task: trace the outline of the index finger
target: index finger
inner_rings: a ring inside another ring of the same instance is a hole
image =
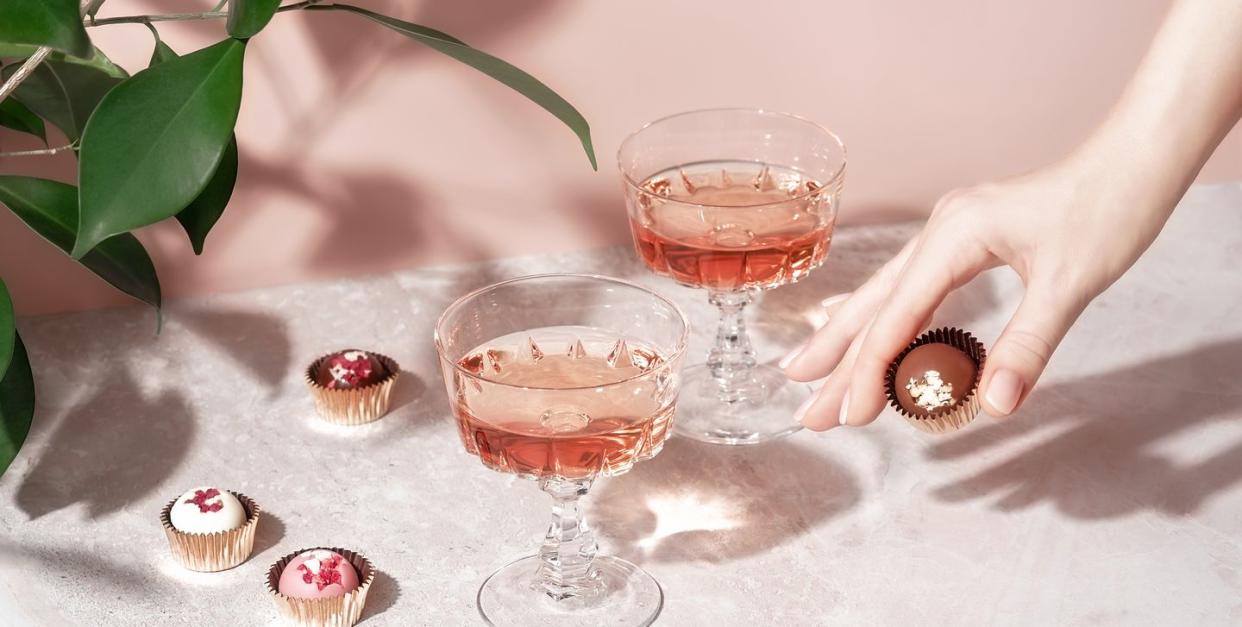
[[[842,408],[841,424],[862,425],[873,421],[885,405],[884,378],[889,364],[915,337],[949,293],[989,267],[994,260],[985,247],[970,240],[942,235],[925,237],[919,248],[915,250],[887,300],[880,308],[863,341],[854,365],[849,392],[849,405]]]

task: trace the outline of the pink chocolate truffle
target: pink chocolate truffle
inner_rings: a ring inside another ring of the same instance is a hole
[[[315,599],[341,596],[359,587],[358,574],[353,566],[340,554],[324,549],[313,549],[297,556],[287,565],[281,574],[278,584],[279,593],[292,598]]]

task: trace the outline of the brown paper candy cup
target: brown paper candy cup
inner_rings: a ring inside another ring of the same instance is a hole
[[[365,603],[368,590],[375,577],[375,571],[370,561],[356,552],[336,547],[313,547],[296,551],[283,557],[270,567],[266,576],[266,587],[282,616],[298,625],[310,627],[348,627],[357,623],[360,619]],[[310,550],[329,550],[338,553],[351,563],[359,575],[359,586],[341,596],[315,599],[305,599],[286,596],[279,592],[279,580],[286,566],[299,555]]]
[[[384,366],[388,373],[383,380],[363,387],[346,389],[336,389],[328,388],[317,383],[316,376],[322,365],[332,354],[326,355],[312,362],[306,371],[305,380],[312,393],[316,409],[319,415],[329,422],[344,425],[359,425],[375,421],[387,413],[389,409],[391,393],[400,371],[399,365],[392,359],[384,355],[370,352]]]
[[[260,515],[260,508],[252,499],[240,493],[228,491],[240,501],[247,516],[243,525],[235,529],[212,533],[185,533],[178,530],[171,523],[170,512],[177,499],[170,501],[162,510],[160,516],[174,558],[184,567],[190,570],[202,572],[217,572],[232,568],[244,562],[252,554],[256,530]]]
[[[913,426],[927,433],[940,434],[956,431],[972,421],[980,410],[978,389],[986,357],[985,347],[968,332],[952,327],[945,327],[925,332],[891,362],[886,372],[885,383],[886,394],[890,405]],[[950,345],[960,350],[973,360],[976,366],[975,377],[968,395],[953,405],[937,409],[929,414],[917,415],[907,412],[901,405],[898,399],[897,371],[903,359],[915,348],[929,343],[941,343]]]

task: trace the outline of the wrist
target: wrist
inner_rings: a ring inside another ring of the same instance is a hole
[[[1163,222],[1172,211],[1193,177],[1174,167],[1159,154],[1159,145],[1151,140],[1150,132],[1145,135],[1122,128],[1106,125],[1080,146],[1061,163],[1059,168],[1068,178],[1068,183],[1096,197],[1097,209],[1114,208],[1132,218],[1146,216]]]

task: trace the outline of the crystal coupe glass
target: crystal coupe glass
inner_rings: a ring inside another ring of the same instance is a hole
[[[533,479],[553,498],[552,521],[539,553],[508,564],[486,579],[478,593],[478,610],[491,625],[649,625],[659,613],[664,599],[658,583],[637,565],[615,557],[597,555],[597,545],[579,504],[597,477],[621,474],[660,451],[669,432],[679,387],[679,370],[688,338],[688,322],[674,303],[648,290],[620,280],[591,275],[551,274],[512,279],[472,292],[450,305],[437,323],[435,337],[443,374],[463,445],[490,469]]]
[[[798,281],[823,263],[830,244],[844,178],[845,148],[837,136],[819,125],[791,115],[751,109],[717,109],[678,114],[650,123],[623,141],[617,159],[623,177],[629,221],[639,256],[650,269],[687,286],[706,289],[709,301],[719,308],[720,319],[714,345],[704,364],[687,368],[675,433],[717,444],[755,444],[792,433],[800,427],[792,418],[796,409],[811,393],[807,386],[790,383],[779,369],[759,364],[745,327],[743,311],[756,292]]]

